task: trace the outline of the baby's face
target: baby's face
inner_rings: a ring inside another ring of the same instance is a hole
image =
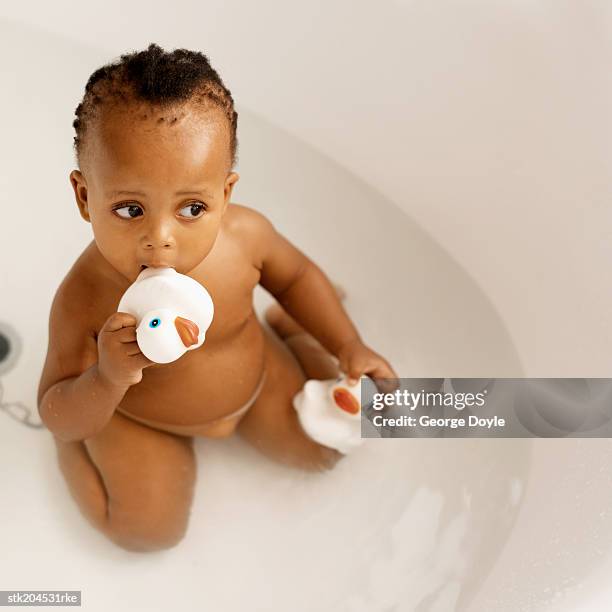
[[[150,110],[108,112],[92,126],[87,167],[72,172],[70,176],[81,214],[91,224],[98,249],[108,262],[130,282],[134,281],[142,269],[142,265],[171,266],[181,273],[187,274],[196,268],[212,249],[235,182],[240,178],[236,173],[229,173],[229,134],[221,115],[211,115],[187,106],[170,111]]]

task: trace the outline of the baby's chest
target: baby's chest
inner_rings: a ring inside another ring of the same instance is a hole
[[[260,272],[247,262],[236,259],[230,263],[221,261],[217,257],[208,262],[192,277],[205,287],[212,299],[214,307],[213,320],[206,337],[216,341],[233,335],[242,328],[247,320],[253,313],[253,292],[260,279]]]

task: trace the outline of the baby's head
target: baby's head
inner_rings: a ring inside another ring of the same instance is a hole
[[[89,78],[83,99],[76,110],[74,147],[79,170],[72,170],[70,177],[81,216],[92,225],[96,245],[103,256],[121,275],[131,282],[139,275],[143,265],[170,265],[181,273],[188,274],[208,255],[215,241],[234,186],[240,175],[232,171],[236,162],[237,140],[237,116],[231,94],[202,53],[181,49],[168,53],[154,43],[145,51],[122,55],[119,61],[96,70]]]

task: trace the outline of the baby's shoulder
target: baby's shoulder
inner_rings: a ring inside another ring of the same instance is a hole
[[[243,204],[234,203],[230,203],[226,212],[224,220],[226,230],[240,234],[242,236],[250,235],[254,236],[269,231],[272,225],[268,218],[262,213],[254,209]]]
[[[69,303],[75,302],[81,297],[86,297],[90,294],[93,284],[90,273],[88,273],[86,262],[87,248],[71,266],[58,288],[56,292],[56,299],[61,299]]]
[[[266,216],[260,212],[252,208],[242,204],[230,203],[224,217],[223,229],[227,237],[239,244],[244,248],[248,249],[254,258],[259,258],[263,249],[265,249],[273,239],[275,234],[274,226]]]
[[[62,305],[60,312],[64,314],[69,314],[74,320],[78,320],[80,327],[93,332],[101,327],[99,320],[105,299],[110,294],[108,283],[105,283],[94,260],[93,241],[76,260],[66,275],[56,292],[55,301]]]

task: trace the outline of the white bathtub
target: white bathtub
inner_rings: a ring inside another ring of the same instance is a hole
[[[438,611],[601,610],[601,602],[610,602],[605,572],[612,536],[609,440],[427,439],[367,440],[363,447],[324,476],[302,473],[268,461],[238,439],[217,440],[197,439],[198,483],[188,534],[176,548],[148,555],[125,552],[96,532],[81,516],[59,472],[50,432],[25,427],[0,411],[2,509],[0,535],[3,546],[3,589],[82,590],[83,610],[177,609],[296,611]],[[496,309],[467,273],[407,215],[366,184],[324,156],[239,106],[240,178],[232,199],[263,211],[279,229],[348,290],[346,306],[368,344],[387,357],[403,377],[513,377],[525,374],[519,356]],[[87,49],[44,32],[0,21],[0,59],[3,77],[0,206],[0,321],[12,325],[24,346],[10,370],[0,374],[5,403],[19,401],[35,410],[36,390],[46,351],[49,306],[56,287],[92,236],[90,226],[79,218],[67,175],[73,167],[71,118],[88,76],[101,60]],[[255,304],[260,312],[270,298],[258,290]]]

